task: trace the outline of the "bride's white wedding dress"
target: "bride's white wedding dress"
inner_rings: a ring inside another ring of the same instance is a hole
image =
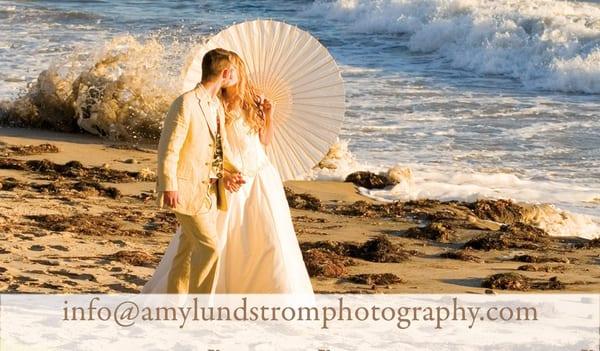
[[[250,133],[250,128],[242,117],[227,126],[227,136],[232,157],[231,161],[241,170],[245,182],[237,192],[229,192],[229,207],[227,211],[219,211],[217,222],[219,258],[219,266],[213,289],[213,293],[270,293],[303,294],[312,302],[314,297],[311,283],[295,233],[289,208],[279,173],[269,160],[257,133]],[[181,230],[179,226],[154,274],[142,289],[142,293],[165,293],[168,272],[177,247]]]
[[[219,269],[217,275],[216,293],[300,293],[309,294],[313,292],[311,284],[294,229],[289,208],[279,173],[269,160],[257,133],[252,133],[244,118],[239,118],[226,127],[231,155],[231,162],[237,166],[246,182],[237,192],[230,193],[228,211],[219,211],[217,226],[222,238],[227,238],[219,243],[223,245],[221,252]]]

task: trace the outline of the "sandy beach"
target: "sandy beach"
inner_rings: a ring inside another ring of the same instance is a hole
[[[373,293],[423,293],[600,292],[600,247],[597,240],[548,236],[543,230],[521,222],[525,208],[507,201],[481,201],[476,203],[448,202],[425,200],[387,204],[371,200],[361,195],[353,183],[318,181],[292,181],[285,184],[298,239],[316,292]],[[139,292],[154,270],[175,230],[175,216],[169,212],[154,207],[155,147],[151,145],[129,146],[82,134],[72,134],[30,129],[0,128],[0,236],[0,293],[46,293]]]

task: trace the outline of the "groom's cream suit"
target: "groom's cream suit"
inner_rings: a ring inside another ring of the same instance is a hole
[[[224,125],[224,112],[218,99],[213,99],[201,83],[196,88],[184,93],[175,99],[166,115],[158,146],[158,158],[156,190],[158,207],[164,208],[163,191],[177,191],[178,203],[173,209],[182,229],[178,250],[170,269],[166,293],[210,293],[213,287],[218,259],[216,248],[217,233],[215,225],[217,209],[227,210],[227,197],[221,176],[222,170],[237,171],[230,163]],[[222,147],[222,167],[218,162],[214,166],[215,158],[219,159],[218,147],[219,133]],[[220,118],[220,127],[217,126],[217,113]],[[215,183],[211,179],[220,178]]]

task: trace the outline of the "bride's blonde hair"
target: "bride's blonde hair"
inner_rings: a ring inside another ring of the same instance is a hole
[[[235,52],[230,51],[232,60],[238,71],[238,83],[233,86],[221,89],[221,98],[223,102],[225,113],[225,122],[229,124],[242,115],[247,123],[254,132],[258,132],[264,123],[263,113],[258,104],[259,96],[254,86],[249,81],[245,63]],[[243,113],[237,113],[238,109]]]

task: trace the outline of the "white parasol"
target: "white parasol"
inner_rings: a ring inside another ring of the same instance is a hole
[[[268,157],[278,170],[283,180],[299,179],[312,169],[323,157],[337,138],[345,112],[345,92],[339,68],[326,48],[313,36],[297,27],[282,22],[270,20],[254,20],[230,26],[212,37],[206,42],[195,48],[183,71],[183,92],[192,89],[201,81],[202,69],[201,64],[202,58],[207,51],[219,47],[236,52],[246,63],[250,80],[256,88],[275,104],[273,119],[274,135],[273,139],[266,149]]]

